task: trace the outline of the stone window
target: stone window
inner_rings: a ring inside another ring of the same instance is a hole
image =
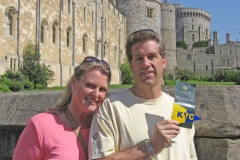
[[[186,17],[186,12],[184,12],[184,17]]]
[[[206,70],[208,70],[208,65],[206,65]]]
[[[11,58],[10,61],[10,70],[15,71],[16,71],[16,62],[17,62],[16,58]]]
[[[230,56],[232,54],[232,50],[230,48]]]
[[[48,23],[47,23],[46,19],[43,19],[41,23],[41,29],[40,42],[43,44],[47,44],[47,32],[48,28],[46,27],[48,27]]]
[[[192,41],[195,41],[195,36],[196,35],[192,34]]]
[[[181,38],[179,33],[177,36],[177,41],[181,41]]]
[[[191,60],[191,55],[187,55],[187,59],[190,60]]]
[[[56,21],[55,21],[52,26],[52,40],[53,44],[56,44],[57,46],[58,42],[58,35],[59,31],[58,33],[59,25],[60,24]]]
[[[71,14],[71,0],[68,0],[68,14]]]
[[[151,8],[147,8],[147,18],[153,18],[153,9]]]
[[[105,17],[105,21],[104,26],[106,32],[107,29],[107,19]]]
[[[92,27],[94,27],[94,11],[92,11]]]
[[[194,30],[194,25],[192,25],[192,30]]]
[[[84,12],[83,17],[84,19],[84,23],[86,23],[87,14],[86,11],[86,7],[84,5]]]
[[[66,32],[66,46],[70,49],[71,49],[72,43],[72,28],[70,27],[69,26]]]
[[[83,53],[87,53],[87,47],[88,35],[85,33],[83,36],[82,40],[83,40],[82,46],[83,50]]]
[[[6,32],[7,34],[12,36],[16,36],[16,32],[17,20],[17,12],[15,8],[11,7],[10,7],[8,8],[7,8],[5,13],[6,17]]]
[[[187,12],[187,17],[189,17],[189,12]]]
[[[227,67],[229,64],[229,60],[227,58]]]
[[[103,45],[104,48],[103,53],[105,58],[107,56],[108,52],[108,42],[106,40],[104,43],[104,47]]]
[[[192,12],[190,12],[190,17],[192,17]]]
[[[64,8],[64,0],[61,0],[60,4],[61,2],[61,9],[63,12]]]
[[[225,60],[223,58],[223,65],[225,65]]]

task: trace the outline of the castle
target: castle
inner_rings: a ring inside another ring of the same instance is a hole
[[[82,61],[85,56],[95,56],[106,61],[110,64],[112,72],[112,83],[117,84],[121,83],[120,77],[121,73],[119,68],[125,57],[125,49],[126,37],[131,33],[137,30],[146,28],[155,30],[162,38],[165,44],[167,60],[167,67],[165,74],[171,73],[175,67],[182,68],[186,68],[202,75],[213,74],[220,68],[234,68],[238,67],[239,61],[238,57],[240,50],[238,41],[232,42],[228,33],[226,44],[219,45],[217,32],[213,32],[213,46],[211,40],[210,21],[211,17],[209,13],[201,9],[195,8],[185,8],[180,5],[169,4],[167,0],[161,2],[158,0],[60,0],[56,1],[52,0],[0,0],[0,23],[3,27],[0,31],[0,75],[8,68],[16,71],[21,64],[23,49],[30,41],[39,45],[39,52],[41,55],[41,62],[51,66],[51,68],[55,73],[55,81],[49,85],[54,86],[65,85],[70,76],[72,75],[74,67]],[[206,40],[211,47],[196,48],[192,47],[193,42]],[[188,45],[188,49],[184,50],[176,47],[176,41],[185,41]]]

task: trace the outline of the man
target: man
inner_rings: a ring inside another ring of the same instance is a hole
[[[126,49],[127,56],[131,71],[134,75],[135,83],[132,87],[112,95],[103,102],[93,120],[90,133],[89,144],[89,159],[125,159],[129,160],[134,159],[138,160],[143,159],[174,160],[197,160],[193,139],[195,130],[194,127],[191,129],[179,128],[178,122],[171,120],[173,101],[174,103],[174,98],[168,95],[161,90],[161,84],[163,72],[166,66],[166,61],[163,42],[160,39],[158,34],[151,30],[141,30],[131,34],[127,40]]]

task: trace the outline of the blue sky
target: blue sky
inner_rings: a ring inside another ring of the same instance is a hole
[[[226,33],[230,33],[231,42],[232,41],[236,41],[237,38],[239,42],[240,40],[240,0],[175,0],[176,5],[177,4],[182,4],[183,7],[185,7],[200,8],[210,13],[211,14],[211,18],[210,27],[212,34],[214,30],[219,32],[218,33],[219,44],[224,44],[226,41]],[[168,0],[169,3],[174,3],[174,0]],[[160,1],[164,2],[164,0]]]

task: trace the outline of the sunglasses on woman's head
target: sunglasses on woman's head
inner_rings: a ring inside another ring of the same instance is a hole
[[[96,57],[88,56],[89,57],[85,57],[85,58],[82,62],[81,64],[86,63],[101,63],[109,70],[110,70],[110,66],[109,65],[106,61],[97,59]]]
[[[139,32],[145,31],[154,33],[155,34],[159,34],[157,33],[153,30],[149,29],[142,29],[137,31],[136,31],[130,34],[129,37]]]

